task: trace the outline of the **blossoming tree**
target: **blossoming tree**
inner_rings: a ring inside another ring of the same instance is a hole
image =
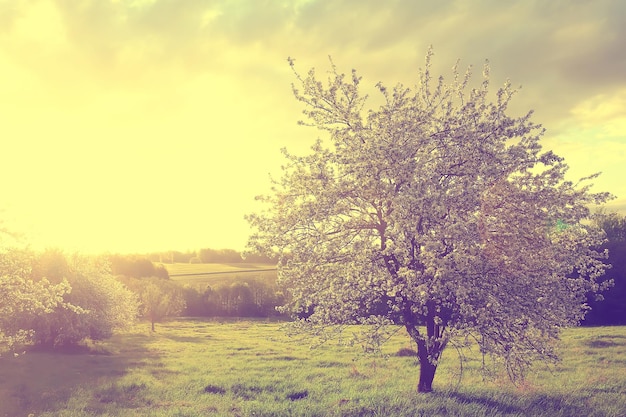
[[[64,297],[71,292],[70,284],[64,280],[57,284],[52,284],[46,279],[35,281],[31,279],[31,254],[26,250],[16,248],[0,246],[0,354],[17,346],[30,341],[33,335],[33,331],[30,325],[34,316],[40,316],[52,313],[57,308],[74,308],[64,301]]]
[[[295,71],[294,97],[304,105],[305,124],[326,132],[326,139],[315,142],[309,155],[297,156],[283,151],[287,161],[270,194],[260,197],[266,209],[247,218],[255,230],[249,241],[250,248],[279,258],[279,281],[290,293],[289,301],[281,308],[299,318],[299,323],[323,335],[346,324],[364,324],[376,341],[389,325],[403,326],[416,343],[420,365],[418,392],[430,392],[442,351],[452,338],[470,337],[477,342],[482,353],[505,365],[512,379],[519,377],[535,359],[557,359],[553,343],[562,327],[576,324],[585,314],[585,294],[600,289],[596,279],[604,273],[603,254],[592,249],[602,241],[603,233],[589,222],[590,206],[611,198],[607,193],[592,193],[587,182],[574,183],[565,179],[567,167],[562,158],[541,148],[542,127],[531,121],[531,112],[522,117],[511,117],[507,108],[515,91],[508,82],[490,98],[488,64],[484,68],[482,84],[472,89],[470,69],[463,76],[455,65],[450,82],[431,76],[431,51],[415,88],[377,86],[384,101],[378,109],[365,109],[367,96],[360,93],[360,79],[354,70],[348,78],[333,66],[326,81],[320,81],[314,69],[304,76]]]

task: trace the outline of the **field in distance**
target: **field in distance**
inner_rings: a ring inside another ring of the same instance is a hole
[[[208,285],[217,285],[240,280],[253,279],[272,284],[277,280],[276,264],[247,263],[232,263],[224,264],[212,263],[200,264],[176,263],[174,264],[163,264],[169,274],[171,279],[181,283],[201,287]]]
[[[453,348],[444,352],[432,394],[416,394],[415,388],[419,372],[415,357],[397,354],[415,349],[402,329],[384,346],[383,355],[365,356],[359,348],[326,344],[312,350],[308,341],[286,336],[279,322],[244,320],[240,321],[176,320],[157,326],[157,333],[150,333],[148,324],[140,323],[132,330],[93,347],[89,352],[69,354],[34,352],[0,358],[0,417],[35,416],[39,417],[142,416],[164,417],[237,416],[501,416],[626,416],[626,327],[575,328],[566,330],[563,335],[562,364],[549,371],[539,364],[523,384],[514,387],[502,374],[484,382],[476,371],[480,363],[480,355],[475,351],[465,360],[463,378],[459,384],[459,362]]]

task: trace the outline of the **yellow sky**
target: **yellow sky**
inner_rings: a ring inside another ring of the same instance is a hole
[[[289,88],[293,79],[285,58],[292,56],[302,72],[313,66],[325,71],[329,54],[344,72],[357,67],[369,89],[378,81],[411,83],[429,44],[435,47],[435,68],[445,73],[457,60],[480,67],[487,57],[491,62],[494,85],[508,78],[524,88],[516,98],[517,110],[536,109],[535,120],[549,129],[543,145],[563,156],[570,163],[572,180],[602,170],[595,189],[609,191],[619,196],[611,207],[626,211],[626,55],[622,44],[626,36],[626,3],[619,0],[588,2],[554,1],[503,2],[494,0],[465,1],[291,0],[279,1],[123,0],[0,0],[0,176],[2,183],[0,215],[7,227],[23,233],[33,247],[57,246],[68,250],[137,252],[197,249],[202,247],[243,249],[249,232],[243,215],[255,210],[254,196],[267,191],[270,173],[279,174],[282,146],[296,152],[306,150],[318,133],[296,125],[301,111]]]

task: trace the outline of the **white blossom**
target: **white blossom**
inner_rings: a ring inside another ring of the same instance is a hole
[[[603,255],[593,250],[603,240],[602,232],[587,221],[591,206],[611,198],[607,193],[591,193],[589,187],[565,180],[567,166],[561,157],[541,148],[542,127],[531,120],[532,111],[521,117],[508,116],[508,105],[515,92],[507,82],[489,101],[489,65],[485,65],[482,84],[470,89],[471,71],[462,76],[455,65],[450,84],[430,76],[431,51],[414,90],[400,85],[390,89],[377,84],[385,102],[377,109],[365,109],[366,97],[359,94],[360,79],[354,72],[347,78],[333,66],[327,82],[319,81],[313,69],[305,77],[296,73],[295,96],[304,106],[305,124],[327,131],[327,140],[317,140],[308,156],[297,156],[284,151],[287,162],[270,195],[260,197],[267,210],[247,217],[256,230],[249,243],[252,248],[279,256],[279,280],[292,296],[282,309],[304,318],[305,327],[371,322],[377,316],[384,323],[401,324],[417,343],[421,365],[419,391],[430,391],[438,359],[448,340],[455,335],[477,339],[482,352],[502,360],[512,378],[519,377],[534,359],[556,359],[553,342],[561,327],[576,324],[585,315],[584,293],[598,290],[597,278],[604,272]],[[384,326],[370,326],[376,336]]]

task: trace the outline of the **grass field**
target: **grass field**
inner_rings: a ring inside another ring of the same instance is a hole
[[[170,275],[171,279],[185,285],[185,284],[193,286],[199,289],[203,289],[207,286],[216,286],[242,280],[254,279],[272,285],[275,283],[277,275],[276,266],[271,264],[238,263],[228,264],[180,264],[163,264]]]
[[[446,351],[435,381],[435,393],[415,394],[418,370],[414,357],[395,356],[396,351],[410,346],[407,335],[400,331],[386,346],[382,356],[364,356],[355,348],[327,345],[311,350],[307,343],[287,337],[278,322],[177,320],[160,325],[152,335],[147,324],[140,324],[132,331],[119,335],[87,352],[61,353],[28,352],[24,355],[0,358],[0,417],[141,416],[420,416],[626,416],[626,327],[580,328],[567,330],[563,336],[562,364],[550,372],[539,366],[522,386],[513,386],[503,378],[484,383],[475,370],[479,363],[477,357],[465,363],[463,380],[458,384],[459,363],[453,350]]]

